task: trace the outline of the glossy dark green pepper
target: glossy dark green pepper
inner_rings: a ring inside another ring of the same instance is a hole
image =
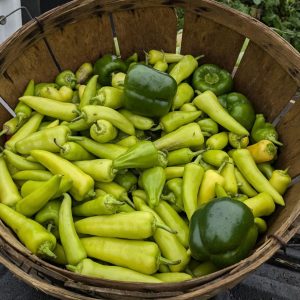
[[[140,64],[134,64],[129,70],[125,79],[124,88],[124,105],[126,109],[133,112],[144,116],[155,117],[161,117],[168,113],[172,105],[173,99],[176,93],[177,87],[176,81],[166,73],[161,72],[147,66]]]
[[[111,84],[112,77],[112,73],[122,72],[126,72],[127,68],[127,66],[125,62],[121,59],[115,55],[109,54],[107,54],[97,60],[94,66],[94,74],[99,75],[98,80],[101,86],[110,86]]]
[[[228,71],[222,69],[218,66],[213,64],[203,64],[196,69],[193,75],[192,84],[195,90],[202,92],[209,90],[216,94],[218,96],[229,92],[232,90],[233,82],[231,75]]]
[[[255,120],[255,112],[253,107],[251,103],[243,94],[234,92],[232,93],[226,94],[218,97],[218,99],[221,104],[224,108],[226,108],[230,115],[246,128],[247,130],[251,130]]]
[[[207,204],[200,207],[192,216],[190,224],[190,229],[189,244],[191,252],[193,258],[200,261],[210,261],[220,268],[234,264],[247,257],[255,245],[257,237],[257,229],[254,222],[254,217],[250,209],[244,203],[225,197],[213,200]]]

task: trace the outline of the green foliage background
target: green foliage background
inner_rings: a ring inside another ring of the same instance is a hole
[[[252,16],[260,20],[264,23],[270,27],[284,38],[289,42],[300,52],[300,0],[216,0],[242,12]],[[183,27],[184,17],[184,12],[181,8],[177,10],[178,18],[178,29],[181,29]]]

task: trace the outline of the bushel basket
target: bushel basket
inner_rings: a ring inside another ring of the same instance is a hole
[[[37,82],[51,82],[61,70],[70,69],[74,71],[84,62],[94,62],[104,54],[115,53],[116,40],[120,50],[121,56],[125,58],[137,51],[141,59],[146,51],[153,49],[175,52],[177,33],[175,8],[179,7],[185,10],[181,47],[181,54],[206,55],[200,63],[213,63],[221,66],[234,74],[235,90],[245,94],[252,102],[257,113],[263,113],[270,122],[274,122],[284,145],[280,150],[276,167],[282,169],[289,167],[289,173],[294,179],[300,175],[300,101],[292,100],[300,86],[300,54],[278,35],[257,20],[209,0],[148,1],[142,0],[76,0],[52,10],[26,24],[0,47],[0,95],[13,110],[29,79],[33,79]],[[294,184],[289,188],[284,197],[287,206],[278,208],[275,214],[269,219],[268,230],[249,257],[241,262],[206,276],[179,283],[148,284],[133,283],[105,280],[78,275],[40,259],[24,247],[4,224],[0,221],[0,262],[21,279],[30,285],[60,299],[137,299],[162,298],[175,299],[208,298],[234,286],[267,260],[300,229],[300,185],[299,180],[293,180]],[[4,107],[0,106],[0,126],[12,116]],[[246,38],[250,40],[249,44],[237,69],[236,62]]]

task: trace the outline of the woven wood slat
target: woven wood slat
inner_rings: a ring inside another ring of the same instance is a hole
[[[6,100],[13,109],[18,101],[18,98],[23,92],[26,86],[31,79],[35,80],[35,82],[52,82],[58,72],[58,70],[53,62],[48,50],[43,40],[41,40],[33,45],[25,51],[22,55],[15,57],[15,60],[9,65],[4,74],[0,76],[0,96]]]
[[[2,105],[0,103],[0,127],[2,131],[2,127],[4,123],[12,117]]]
[[[283,169],[289,167],[289,174],[293,177],[300,175],[300,137],[299,133],[300,125],[300,102],[298,99],[288,112],[280,121],[277,127],[279,133],[280,139],[284,145],[281,150],[276,163],[276,167]]]
[[[171,52],[175,50],[176,30],[176,19],[173,9],[177,5],[186,9],[186,19],[182,47],[183,53],[206,54],[205,62],[217,63],[231,71],[245,36],[252,41],[236,74],[237,90],[245,92],[254,103],[259,112],[264,112],[269,120],[273,120],[291,98],[300,82],[300,55],[279,36],[257,21],[209,0],[156,0],[152,1],[140,0],[91,0],[83,1],[75,0],[60,8],[53,9],[39,18],[42,29],[34,21],[30,22],[0,47],[0,94],[13,107],[30,79],[42,81],[52,81],[58,72],[41,37],[46,37],[54,51],[56,57],[62,67],[74,70],[84,61],[95,61],[100,55],[113,51],[113,40],[108,14],[112,14],[123,58],[137,50],[143,56],[143,50],[160,49]],[[153,285],[116,282],[81,276],[43,261],[30,253],[0,221],[1,237],[6,244],[2,249],[8,256],[0,257],[0,261],[26,282],[52,295],[65,299],[119,298],[123,296],[127,298],[163,298],[186,299],[212,296],[219,292],[236,284],[275,253],[280,246],[276,240],[267,236],[273,232],[287,242],[298,229],[291,226],[300,211],[299,206],[299,184],[289,190],[286,196],[286,207],[278,210],[277,216],[270,219],[268,233],[259,243],[254,253],[249,257],[236,265],[207,276],[182,283]],[[297,161],[299,139],[295,138],[299,124],[299,109],[296,105],[282,120],[278,127],[280,138],[285,144],[279,157],[279,166],[286,166],[290,161],[293,165],[290,171],[294,174],[299,174],[299,165]],[[0,122],[9,116],[0,109]],[[19,264],[15,267],[12,260]],[[20,264],[23,258],[25,264]]]
[[[174,11],[172,8],[160,7],[158,8],[150,8],[131,10],[113,13],[113,19],[122,57],[126,58],[135,52],[138,52],[140,59],[144,59],[144,51],[148,51],[152,49],[162,49],[166,52],[175,52],[176,46],[176,16]]]
[[[268,222],[270,225],[268,229],[267,235],[273,234],[277,236],[283,235],[285,231],[287,231],[294,222],[300,213],[300,183],[298,183],[293,186],[287,190],[284,197],[286,205],[285,207],[281,207],[277,209],[277,211],[273,214]]]
[[[254,43],[250,43],[246,50],[246,51],[238,68],[234,78],[235,86],[236,90],[246,95],[253,104],[257,113],[263,113],[267,116],[269,121],[273,120],[288,103],[295,94],[297,89],[297,85],[290,76],[269,54]]]
[[[189,11],[186,11],[185,16],[181,53],[186,54],[191,54],[195,56],[203,54],[206,56],[199,61],[200,64],[209,63],[217,64],[231,72],[236,62],[245,38],[244,36],[230,29],[202,16]]]
[[[75,71],[83,62],[95,62],[101,55],[108,53],[114,53],[114,48],[112,30],[108,14],[101,16],[92,16],[74,23],[68,24],[62,27],[58,28],[47,37],[47,40],[62,70],[69,69]]]

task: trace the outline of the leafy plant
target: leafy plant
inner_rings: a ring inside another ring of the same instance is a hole
[[[217,0],[229,6],[259,19],[279,34],[289,42],[300,52],[300,2],[297,0]]]
[[[252,16],[260,20],[270,27],[284,38],[289,42],[300,52],[300,0],[216,0],[242,12]],[[181,29],[183,27],[184,17],[184,9],[177,9],[176,11],[178,19],[178,29]]]

